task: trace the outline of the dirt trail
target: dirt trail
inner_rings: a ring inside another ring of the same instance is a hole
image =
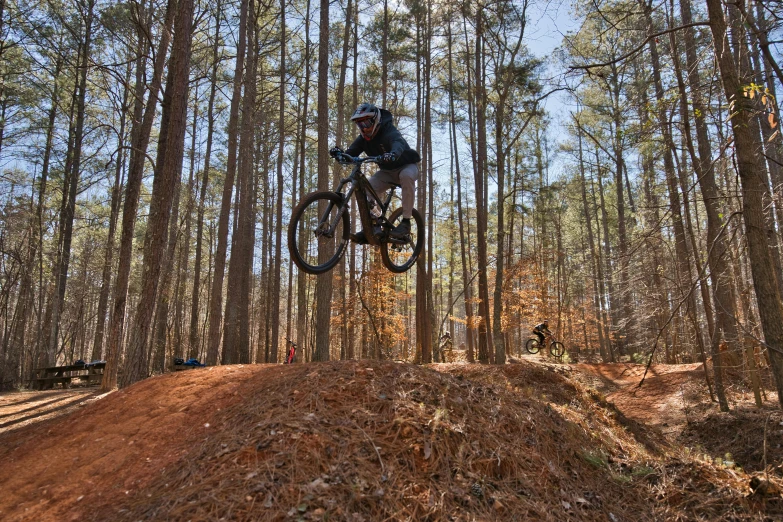
[[[591,381],[595,388],[605,394],[607,400],[614,403],[627,417],[644,424],[661,428],[664,433],[673,433],[683,427],[699,406],[709,402],[709,393],[706,386],[702,364],[664,365],[652,365],[643,381],[645,365],[617,363],[613,364],[575,364],[575,369],[594,377]]]
[[[605,395],[606,399],[628,418],[658,430],[670,441],[686,447],[695,452],[704,454],[706,458],[732,462],[748,471],[770,470],[783,477],[783,413],[778,406],[776,393],[769,390],[762,408],[757,408],[748,389],[736,376],[727,376],[726,389],[729,397],[730,411],[726,413],[720,412],[716,402],[711,401],[705,379],[703,365],[697,363],[678,365],[655,365],[651,367],[643,383],[639,386],[646,367],[642,365],[630,364],[578,364],[571,368],[581,374],[581,380]]]
[[[223,407],[236,401],[235,388],[252,374],[250,367],[229,366],[211,369],[196,370],[147,379],[134,387],[132,393],[118,391],[103,397],[90,390],[80,389],[4,394],[0,397],[0,419],[6,418],[5,434],[0,432],[0,460],[3,464],[2,495],[0,499],[0,519],[13,520],[70,520],[79,518],[78,503],[84,506],[100,497],[123,496],[145,484],[154,474],[179,458],[197,429],[205,424]]]
[[[89,402],[100,397],[94,388],[74,388],[43,391],[27,391],[12,393],[0,394],[0,434],[18,429],[28,425],[54,418],[76,410]]]

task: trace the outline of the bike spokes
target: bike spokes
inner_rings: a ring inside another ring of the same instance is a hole
[[[527,340],[525,347],[528,353],[533,354],[537,354],[540,349],[539,341],[535,338],[531,338]]]
[[[555,357],[559,358],[563,356],[565,352],[565,348],[562,342],[554,341],[550,345],[550,354]]]
[[[292,259],[301,270],[313,274],[320,274],[333,268],[345,250],[348,238],[349,224],[347,212],[339,213],[343,203],[341,195],[331,192],[309,193],[293,210],[288,232],[289,238],[289,248]]]
[[[381,244],[381,254],[384,265],[391,271],[397,273],[402,273],[410,269],[416,261],[423,247],[424,241],[424,227],[423,220],[418,211],[414,209],[410,223],[410,233],[404,237],[400,238],[388,236]],[[402,219],[402,209],[398,208],[389,216],[389,221],[392,226],[398,226]]]

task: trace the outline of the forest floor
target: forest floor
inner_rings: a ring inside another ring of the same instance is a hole
[[[727,378],[731,412],[721,414],[709,396],[701,364],[653,366],[639,388],[645,367],[633,364],[560,364],[541,356],[526,356],[504,366],[453,364],[414,365],[370,360],[313,364],[221,366],[153,377],[121,391],[101,395],[88,388],[0,394],[0,520],[344,520],[353,522],[383,520],[783,520],[783,414],[772,391],[760,410],[737,375]]]

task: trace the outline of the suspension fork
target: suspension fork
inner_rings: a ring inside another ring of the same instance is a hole
[[[348,203],[357,188],[359,178],[357,175],[358,166],[356,166],[349,177],[341,180],[334,193],[340,195],[342,201],[334,220],[329,224],[329,228],[325,232],[330,238],[334,233],[334,231],[348,208]],[[324,213],[321,217],[320,222],[322,225],[327,223],[327,219],[331,211],[335,204],[329,201]],[[351,185],[345,193],[341,192],[346,185]]]

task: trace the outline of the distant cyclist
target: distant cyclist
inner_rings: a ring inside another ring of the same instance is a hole
[[[442,357],[442,362],[447,363],[451,359],[453,363],[453,342],[449,331],[445,331],[440,340],[440,346]]]
[[[533,333],[538,337],[540,346],[545,346],[545,337],[553,335],[548,328],[548,321],[546,318],[543,322],[537,325],[533,329]]]

